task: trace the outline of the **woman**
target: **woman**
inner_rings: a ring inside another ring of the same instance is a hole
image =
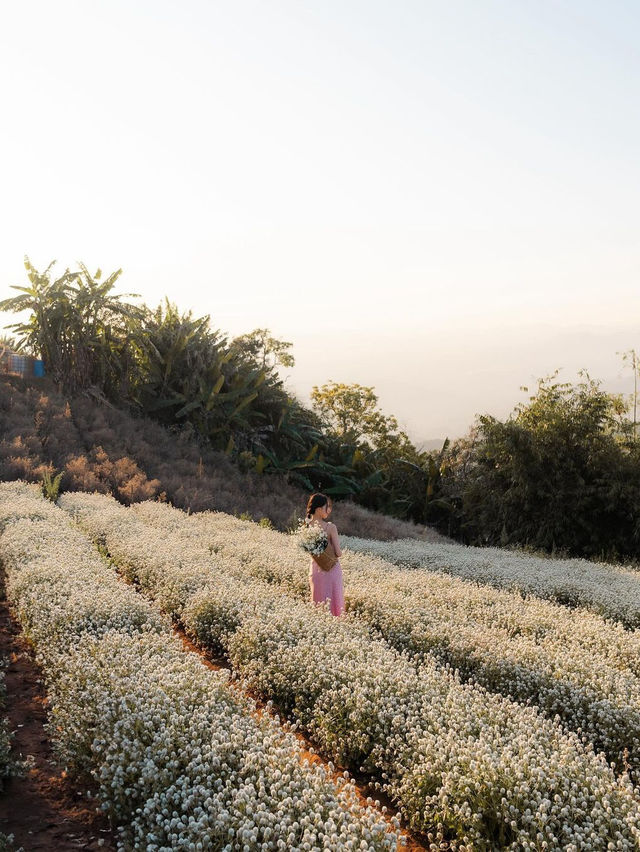
[[[335,616],[340,616],[345,610],[342,571],[339,560],[341,553],[336,526],[327,520],[331,511],[330,499],[325,495],[320,493],[313,493],[309,499],[307,506],[307,523],[319,526],[327,533],[328,539],[338,559],[334,566],[328,571],[322,570],[313,558],[309,575],[312,599],[316,603],[322,603],[329,600],[331,613]]]

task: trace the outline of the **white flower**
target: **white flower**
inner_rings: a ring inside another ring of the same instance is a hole
[[[327,534],[322,528],[315,524],[308,524],[303,521],[298,527],[295,534],[297,538],[298,547],[306,552],[316,556],[322,554],[328,546],[328,538]]]
[[[32,487],[13,483],[0,485],[0,554],[7,573],[7,594],[34,646],[45,677],[51,707],[50,731],[57,753],[73,774],[94,776],[101,807],[119,830],[119,848],[170,849],[229,848],[227,838],[247,837],[250,848],[281,849],[301,812],[297,801],[321,814],[316,828],[321,844],[339,828],[343,849],[348,839],[360,844],[370,831],[371,817],[378,822],[375,850],[396,848],[396,838],[380,817],[361,807],[354,795],[346,799],[322,767],[303,765],[299,742],[267,716],[257,718],[254,705],[229,688],[228,673],[211,671],[172,634],[169,621],[125,583],[62,511],[44,501]],[[166,600],[177,605],[186,593],[181,583],[169,583]]]
[[[204,647],[225,652],[246,684],[284,706],[328,756],[355,768],[362,766],[396,802],[409,823],[420,829],[435,827],[439,840],[446,840],[445,822],[459,826],[459,842],[467,845],[492,843],[487,833],[497,817],[507,829],[515,821],[513,848],[534,848],[540,833],[551,848],[583,844],[581,838],[595,829],[598,841],[589,840],[592,849],[614,835],[622,848],[632,849],[638,841],[639,809],[636,795],[627,778],[616,779],[605,759],[551,718],[470,683],[465,685],[424,642],[442,652],[459,647],[455,613],[473,623],[460,649],[460,660],[480,659],[479,672],[490,672],[491,655],[477,655],[472,633],[503,639],[492,651],[498,661],[519,633],[492,632],[492,601],[470,593],[470,583],[430,574],[442,590],[450,583],[451,618],[435,596],[429,607],[419,607],[424,587],[415,588],[411,575],[369,557],[349,556],[347,576],[362,606],[357,615],[337,621],[295,598],[307,594],[306,567],[300,564],[298,547],[283,536],[217,513],[189,517],[161,504],[142,504],[126,510],[109,498],[87,495],[63,495],[62,506],[77,515],[85,529],[105,544],[113,559],[164,611],[181,620],[190,635]],[[510,689],[536,675],[535,640],[508,683]],[[527,623],[538,641],[541,627],[532,608]],[[380,620],[382,596],[387,596],[392,620]],[[519,596],[509,594],[513,607],[503,606],[508,625]],[[381,624],[394,648],[373,636]],[[595,631],[593,644],[604,661],[604,646]],[[564,667],[559,683],[570,683],[571,670]],[[542,624],[543,631],[552,633],[553,618]],[[584,707],[599,707],[586,693]],[[569,811],[573,823],[566,834],[564,827]]]

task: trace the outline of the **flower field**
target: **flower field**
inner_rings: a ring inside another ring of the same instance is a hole
[[[79,783],[96,785],[99,804],[118,829],[120,848],[153,850],[356,849],[394,849],[398,839],[378,812],[359,806],[351,782],[336,783],[324,769],[304,761],[296,738],[266,716],[256,718],[253,705],[229,689],[227,673],[211,672],[173,636],[168,618],[118,578],[99,552],[60,509],[43,500],[31,486],[0,484],[0,555],[7,577],[7,595],[36,651],[51,702],[50,733],[59,756]]]
[[[619,768],[627,766],[636,780],[640,763],[640,635],[587,610],[570,608],[555,603],[438,574],[402,571],[380,560],[346,552],[341,561],[347,571],[347,608],[396,648],[419,658],[425,654],[454,669],[464,678],[524,703],[533,702],[551,718],[558,715],[571,730],[580,731]],[[217,512],[191,516],[157,503],[143,503],[131,508],[146,523],[188,538],[187,546],[193,548],[196,529],[203,542],[223,560],[224,568],[240,578],[250,576],[276,583],[295,597],[308,597],[307,566],[293,540]]]
[[[428,572],[442,572],[465,579],[488,584],[500,589],[508,589],[571,606],[584,607],[631,628],[640,628],[640,573],[623,567],[577,559],[553,559],[495,548],[468,547],[456,544],[423,542],[407,539],[391,542],[381,542],[353,537],[344,537],[344,546],[354,551],[376,556],[404,568],[424,569]]]
[[[301,600],[308,566],[288,537],[221,515],[188,516],[156,503],[126,509],[101,495],[69,494],[59,500],[129,579],[135,581],[161,610],[180,622],[191,637],[209,651],[226,653],[233,669],[251,687],[273,700],[308,733],[322,751],[345,765],[367,772],[398,805],[409,824],[461,849],[634,849],[640,841],[640,799],[628,776],[574,732],[553,713],[552,701],[564,710],[564,721],[583,711],[595,734],[601,717],[607,750],[617,755],[626,733],[617,742],[610,717],[622,720],[636,700],[632,654],[633,635],[593,614],[573,652],[577,656],[581,640],[592,644],[583,651],[597,660],[580,682],[580,657],[566,663],[558,649],[537,683],[550,682],[545,713],[500,694],[495,683],[487,690],[476,676],[466,683],[447,664],[447,643],[460,658],[479,661],[474,671],[488,675],[493,656],[496,681],[506,693],[537,672],[536,641],[549,635],[549,649],[578,625],[583,612],[485,587],[453,578],[430,574],[441,585],[443,605],[436,590],[431,598],[415,582],[415,574],[363,555],[345,555],[348,602],[354,613],[338,621]],[[471,631],[455,629],[475,614]],[[617,641],[606,654],[608,628]],[[611,680],[603,685],[597,680],[604,671]],[[386,609],[393,615],[388,623],[380,616]],[[553,671],[560,685],[553,692]],[[500,637],[500,644],[482,646]]]

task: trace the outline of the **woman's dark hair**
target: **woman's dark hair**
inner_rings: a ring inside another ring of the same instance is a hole
[[[329,498],[323,494],[318,492],[311,495],[307,504],[307,518],[312,517],[315,511],[325,505],[329,503]]]

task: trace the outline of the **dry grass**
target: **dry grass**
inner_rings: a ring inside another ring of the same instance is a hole
[[[0,382],[0,425],[3,437],[0,443],[0,479],[23,479],[39,482],[44,470],[65,471],[61,489],[112,493],[125,504],[156,497],[188,511],[218,510],[237,515],[247,514],[256,521],[267,517],[278,530],[291,529],[303,514],[308,495],[282,477],[241,472],[224,454],[202,446],[188,430],[171,431],[145,418],[139,418],[86,397],[69,400],[59,394],[47,380],[33,381],[1,377]],[[404,538],[446,540],[435,530],[375,513],[349,501],[334,503],[333,519],[342,534],[385,540]]]

